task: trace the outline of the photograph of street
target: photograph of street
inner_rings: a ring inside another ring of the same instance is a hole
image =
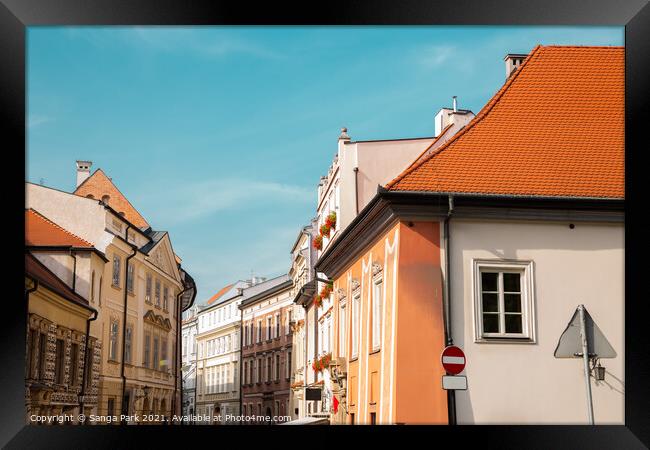
[[[25,315],[25,423],[36,426],[441,425],[621,425],[625,423],[625,52],[623,27],[509,26],[85,26],[30,26],[26,34]]]

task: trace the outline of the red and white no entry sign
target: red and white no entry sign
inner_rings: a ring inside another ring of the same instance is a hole
[[[443,351],[441,355],[441,361],[443,366],[447,373],[455,375],[463,371],[465,367],[466,361],[464,352],[458,347],[454,346],[447,346]]]

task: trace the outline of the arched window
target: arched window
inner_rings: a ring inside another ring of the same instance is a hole
[[[106,195],[105,195],[103,196],[102,197],[102,202],[108,205],[110,200],[110,196]]]
[[[85,196],[87,197],[85,198],[94,199],[94,195],[90,194],[89,194]]]

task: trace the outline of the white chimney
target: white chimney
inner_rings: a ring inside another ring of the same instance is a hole
[[[528,55],[526,54],[507,54],[504,58],[505,63],[506,75],[506,79],[510,77],[510,76],[523,62]]]
[[[439,136],[446,127],[450,125],[454,125],[455,129],[448,133],[450,137],[474,118],[474,114],[469,110],[458,109],[458,105],[457,96],[452,96],[452,107],[441,108],[434,118],[435,137]]]
[[[76,187],[79,187],[90,175],[90,169],[92,165],[92,161],[77,160],[76,163],[77,170],[76,183]]]

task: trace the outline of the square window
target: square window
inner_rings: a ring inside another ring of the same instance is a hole
[[[534,315],[533,261],[474,260],[473,264],[475,285],[474,289],[475,341],[493,341],[514,340],[524,342],[535,342]]]

